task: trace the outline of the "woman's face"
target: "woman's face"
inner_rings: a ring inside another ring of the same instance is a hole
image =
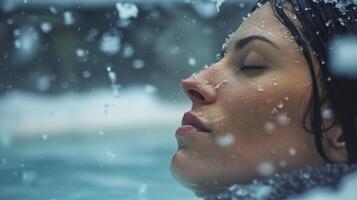
[[[288,30],[276,19],[269,2],[251,14],[226,43],[226,54],[220,61],[181,82],[183,89],[192,102],[192,109],[183,119],[184,126],[178,129],[176,135],[179,147],[172,160],[171,167],[174,176],[181,182],[192,189],[199,195],[217,192],[234,183],[246,183],[254,179],[270,175],[275,172],[285,171],[300,168],[307,165],[318,165],[324,162],[315,150],[313,135],[304,130],[302,121],[310,99],[311,78],[308,66],[303,56]]]

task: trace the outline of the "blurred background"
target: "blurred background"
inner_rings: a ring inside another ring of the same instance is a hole
[[[182,114],[190,108],[190,103],[181,92],[179,81],[208,64],[214,62],[227,35],[236,29],[253,5],[255,1],[247,0],[128,0],[124,2],[117,0],[0,0],[0,181],[0,199],[176,199],[197,199],[190,191],[177,184],[170,175],[169,166],[171,157],[177,149],[174,133],[181,121]]]

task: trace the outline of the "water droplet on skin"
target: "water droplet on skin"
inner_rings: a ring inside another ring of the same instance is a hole
[[[286,101],[290,100],[289,99],[289,97],[285,96],[284,99]]]
[[[220,82],[213,88],[218,89],[220,87],[221,87],[222,84],[226,84],[229,82],[226,80],[224,80]]]
[[[282,109],[284,106],[284,105],[281,101],[277,106],[278,109]]]
[[[288,114],[279,114],[277,118],[278,123],[281,125],[285,125],[285,126],[290,124],[290,118],[286,115]]]
[[[222,147],[226,147],[232,145],[234,143],[235,139],[234,135],[230,133],[228,133],[221,136],[218,136],[215,141],[218,146]]]
[[[274,107],[271,112],[271,114],[275,114],[279,112],[279,110],[275,107]]]
[[[264,125],[264,129],[267,134],[270,134],[274,131],[275,127],[274,123],[270,121],[267,121]]]
[[[289,148],[288,152],[290,156],[295,156],[296,155],[296,151],[295,148]]]
[[[191,76],[195,79],[198,79],[198,77],[197,73],[193,73]]]
[[[264,162],[260,164],[257,169],[259,174],[263,176],[269,176],[273,174],[275,169],[274,170],[274,166],[270,163],[268,162]]]
[[[258,93],[259,92],[263,92],[264,90],[264,88],[262,86],[258,85],[257,88]]]
[[[287,162],[284,160],[281,161],[280,160],[278,165],[280,166],[278,167],[285,168],[287,166]]]

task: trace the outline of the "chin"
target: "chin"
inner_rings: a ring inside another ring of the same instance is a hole
[[[219,175],[216,176],[213,169],[212,163],[209,165],[202,161],[197,158],[193,158],[189,156],[185,155],[185,153],[180,151],[176,152],[172,159],[170,168],[172,176],[181,184],[186,187],[193,191],[196,195],[200,197],[221,192],[228,188],[219,180]]]

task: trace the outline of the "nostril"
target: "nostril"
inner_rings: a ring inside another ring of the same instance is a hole
[[[205,99],[203,95],[198,92],[194,90],[190,90],[188,91],[189,93],[192,97],[200,99],[201,101],[205,101]]]

